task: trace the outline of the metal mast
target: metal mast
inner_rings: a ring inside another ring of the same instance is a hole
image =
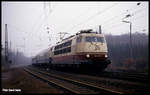
[[[8,37],[7,24],[5,24],[5,62],[8,63]]]
[[[101,26],[100,24],[99,26],[99,34],[101,34],[102,33]]]

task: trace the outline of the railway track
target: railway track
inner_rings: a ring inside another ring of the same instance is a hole
[[[116,91],[109,89],[101,87],[95,86],[97,85],[93,85],[83,82],[79,81],[64,77],[48,73],[41,71],[35,70],[37,69],[29,68],[25,68],[24,70],[34,76],[42,80],[51,84],[53,84],[66,91],[68,92],[66,93],[81,94],[107,94],[105,93],[110,94],[125,94],[122,92]]]
[[[117,72],[119,71],[115,72],[117,71],[113,72],[115,71],[110,71],[96,72],[90,72],[92,71],[88,72],[81,72],[83,71],[79,72],[80,71],[76,72],[65,71],[65,72],[72,73],[84,74],[92,76],[103,77],[114,79],[124,80],[136,82],[147,83],[149,82],[149,78],[148,74],[143,73],[139,73],[127,72]]]
[[[135,81],[137,82],[148,83],[149,79],[147,74],[133,73],[131,73],[127,72],[129,73],[123,72],[112,72],[104,71],[104,72],[97,74],[91,74],[91,75],[103,77],[110,77],[111,78],[125,80],[132,81],[136,82]]]
[[[85,75],[75,74],[70,73],[72,74],[62,72],[58,72],[58,71],[51,70],[48,72],[47,72],[44,70],[38,69],[37,71],[37,68],[34,68],[35,72],[38,72],[42,74],[42,75],[51,76],[56,78],[60,78],[64,80],[71,81],[69,82],[75,83],[77,82],[83,85],[88,85],[88,87],[93,86],[95,90],[100,91],[100,89],[112,93],[116,93],[120,94],[127,93],[133,94],[131,93],[147,93],[147,90],[142,88],[147,88],[147,85],[146,85],[142,83],[130,82],[121,80],[113,79],[102,77],[97,77]],[[32,68],[33,70],[33,67]]]

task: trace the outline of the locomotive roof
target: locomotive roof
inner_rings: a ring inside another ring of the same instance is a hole
[[[98,32],[95,32],[91,29],[87,29],[89,30],[82,30],[78,32],[80,33],[76,33],[76,35],[86,33],[87,34],[91,33],[95,33],[98,34]]]
[[[61,40],[61,41],[56,43],[56,45],[69,40],[70,39],[78,35],[80,35],[84,34],[82,35],[87,34],[100,34],[97,32],[95,32],[91,29],[87,29],[89,30],[84,30],[78,31],[80,32],[75,34],[77,35],[72,35],[66,38]],[[102,33],[101,35],[103,35]]]

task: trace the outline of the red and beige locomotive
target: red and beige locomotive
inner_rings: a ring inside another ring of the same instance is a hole
[[[108,54],[107,45],[104,34],[103,34],[96,32],[95,32],[91,29],[87,30],[83,30],[78,33],[75,34],[77,35],[74,35],[62,40],[62,41],[57,43],[56,45],[51,47],[47,49],[43,52],[33,58],[32,61],[33,65],[40,65],[38,64],[45,66],[43,65],[50,67],[50,68],[61,67],[73,68],[84,69],[88,69],[93,70],[97,69],[102,71],[103,70],[111,63],[109,59],[108,58]]]

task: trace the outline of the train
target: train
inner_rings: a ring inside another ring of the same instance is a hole
[[[32,65],[39,66],[43,66],[49,68],[62,68],[73,69],[92,70],[98,70],[102,71],[106,69],[109,64],[111,64],[111,62],[108,56],[107,42],[106,42],[104,34],[96,32],[91,29],[87,29],[89,30],[82,30],[74,35],[73,35],[61,40],[61,41],[56,43],[56,45],[50,47],[39,53],[39,54],[32,58]]]

